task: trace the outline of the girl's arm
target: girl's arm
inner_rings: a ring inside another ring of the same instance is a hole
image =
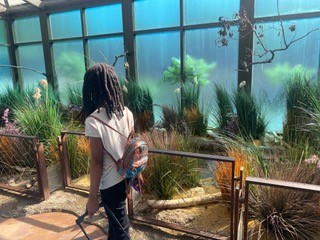
[[[86,206],[89,216],[90,217],[91,217],[98,211],[99,207],[99,202],[98,195],[100,182],[102,174],[103,162],[103,145],[101,139],[102,138],[89,137],[90,145],[91,156],[90,171],[90,187],[89,198]]]

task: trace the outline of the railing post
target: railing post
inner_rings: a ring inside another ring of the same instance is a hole
[[[71,181],[71,174],[68,156],[67,142],[67,138],[65,133],[61,133],[61,135],[58,139],[59,153],[61,166],[63,181],[64,188],[70,185]]]
[[[234,230],[235,218],[234,220],[235,212],[235,205],[234,207],[235,201],[235,180],[236,182],[235,175],[235,163],[233,160],[232,165],[231,173],[232,171],[231,178],[231,216],[230,233],[230,239],[233,240],[234,240]]]
[[[235,193],[234,214],[234,239],[239,239],[239,224],[241,223],[242,213],[241,215],[243,199],[242,198],[243,179],[243,173],[244,169],[242,166],[240,169],[239,175],[236,179],[238,183],[238,184],[235,189]]]
[[[245,189],[245,208],[243,224],[244,228],[243,229],[244,233],[243,234],[243,240],[247,240],[248,225],[249,209],[249,184],[246,180]]]
[[[235,190],[235,201],[234,205],[235,203],[234,218],[234,239],[238,239],[238,226],[237,228],[239,217],[239,198],[240,190],[238,185]]]
[[[39,190],[42,197],[46,200],[49,198],[50,194],[50,192],[48,182],[48,178],[45,160],[45,157],[43,144],[38,142],[36,145],[36,164],[38,180]]]

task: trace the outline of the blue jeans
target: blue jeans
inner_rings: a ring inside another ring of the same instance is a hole
[[[100,190],[101,196],[103,202],[112,212],[119,222],[119,223],[106,211],[108,218],[109,227],[108,234],[108,240],[128,240],[127,235],[123,231],[119,225],[120,223],[129,236],[129,225],[130,225],[128,216],[126,212],[126,187],[125,180],[111,187],[106,189]]]

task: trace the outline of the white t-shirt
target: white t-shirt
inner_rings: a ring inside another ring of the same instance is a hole
[[[108,152],[112,155],[115,160],[117,160],[121,158],[123,154],[124,148],[126,144],[127,140],[124,136],[128,136],[133,128],[134,124],[133,115],[130,110],[125,107],[125,109],[123,112],[124,116],[119,118],[114,114],[111,119],[107,116],[105,108],[101,108],[99,114],[97,110],[91,114],[109,125],[113,128],[125,135],[123,136],[118,133],[104,124],[100,122],[94,118],[89,116],[85,122],[85,135],[88,137],[92,137],[101,138],[104,147],[107,151],[103,151],[103,170],[101,179],[100,184],[100,189],[105,189],[115,185],[123,180],[123,178],[117,171],[116,165],[113,159],[109,156]]]

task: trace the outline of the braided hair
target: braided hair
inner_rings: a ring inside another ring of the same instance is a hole
[[[96,110],[100,111],[100,107],[104,107],[109,118],[112,118],[112,114],[114,113],[118,115],[123,116],[124,105],[122,92],[120,86],[118,78],[115,72],[113,67],[105,63],[97,63],[89,68],[84,75],[84,79],[82,92],[83,98],[83,104],[81,112],[80,117],[83,122],[88,116]]]

